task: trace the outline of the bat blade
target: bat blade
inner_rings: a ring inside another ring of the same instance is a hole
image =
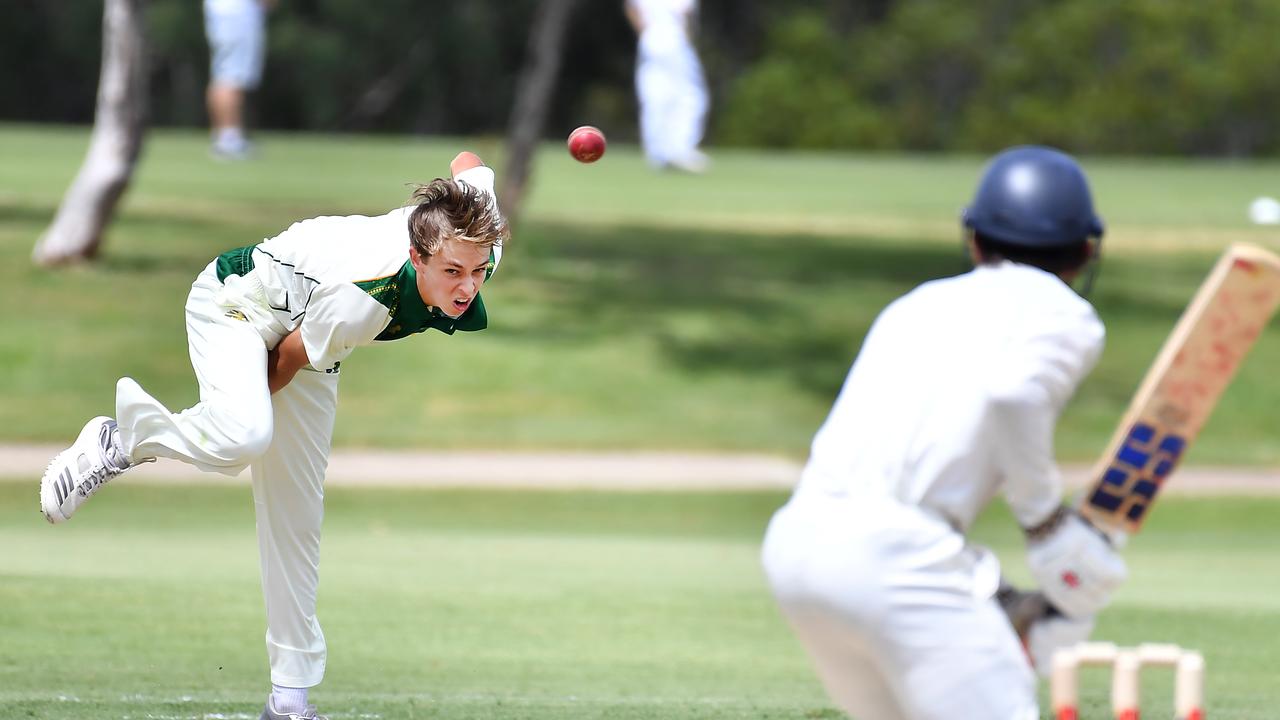
[[[1094,524],[1107,532],[1132,534],[1140,528],[1155,497],[1201,429],[1247,353],[1264,329],[1280,302],[1280,256],[1253,245],[1234,244],[1223,254],[1184,312],[1142,382],[1080,500],[1080,511]]]

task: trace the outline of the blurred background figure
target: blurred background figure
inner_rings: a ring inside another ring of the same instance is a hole
[[[691,41],[692,22],[697,8],[697,0],[626,0],[626,13],[638,36],[636,82],[642,143],[648,161],[656,168],[671,168],[699,173],[707,168],[708,159],[698,148],[702,138],[708,103],[708,95],[701,64]]]
[[[267,7],[273,0],[204,0],[205,29],[210,49],[210,78],[206,93],[212,140],[212,152],[215,157],[226,159],[247,159],[253,150],[245,134],[244,110],[246,93],[256,88],[260,82],[265,52]]]

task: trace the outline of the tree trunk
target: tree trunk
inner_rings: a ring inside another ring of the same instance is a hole
[[[499,197],[504,214],[509,223],[514,224],[519,213],[532,165],[532,158],[542,133],[549,103],[553,95],[561,62],[564,40],[572,9],[577,0],[543,0],[530,30],[527,59],[519,80],[508,132],[508,156]]]
[[[104,0],[103,53],[94,127],[85,161],[63,199],[52,225],[38,241],[33,252],[33,261],[44,266],[58,265],[94,257],[117,205],[128,185],[142,146],[145,126],[147,95],[146,48],[144,32],[143,0]]]
[[[424,36],[415,41],[396,64],[369,84],[339,125],[342,129],[366,130],[380,117],[384,114],[403,92],[414,69],[422,64],[428,55],[429,39]]]

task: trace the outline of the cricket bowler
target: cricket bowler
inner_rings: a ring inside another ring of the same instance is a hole
[[[410,204],[380,216],[319,217],[299,222],[275,237],[221,254],[197,276],[184,307],[190,356],[200,391],[198,404],[174,414],[128,377],[118,380],[115,418],[97,417],[87,423],[72,446],[54,457],[41,480],[41,509],[50,523],[62,523],[108,482],[135,465],[161,457],[177,459],[205,471],[234,475],[251,468],[267,623],[266,643],[273,687],[261,716],[265,720],[323,720],[308,700],[308,689],[322,682],[327,647],[315,612],[324,482],[335,418],[340,364],[355,347],[408,337],[432,328],[448,334],[485,329],[488,320],[479,290],[497,267],[508,232],[493,195],[494,174],[474,153],[462,152],[451,163],[452,178],[439,178],[415,190]]]
[[[1125,564],[1103,535],[1063,506],[1063,487],[1053,454],[1053,433],[1059,414],[1100,355],[1105,331],[1092,306],[1069,285],[1090,268],[1103,232],[1085,175],[1073,158],[1050,148],[1026,145],[1001,152],[989,162],[962,220],[974,269],[958,276],[926,282],[889,305],[872,324],[833,408],[812,442],[811,453],[794,494],[771,520],[763,545],[762,562],[780,609],[810,656],[830,697],[856,720],[1033,720],[1039,717],[1034,670],[1009,620],[995,599],[1001,572],[995,555],[965,538],[973,521],[995,495],[1002,494],[1027,536],[1027,563],[1050,603],[1084,635],[1126,575]],[[1084,637],[1034,631],[1033,642],[1073,642]]]

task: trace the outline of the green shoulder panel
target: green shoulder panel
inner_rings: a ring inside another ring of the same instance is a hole
[[[226,251],[216,258],[215,269],[219,282],[225,282],[226,277],[231,275],[246,276],[254,267],[254,262],[252,258],[252,252],[257,245],[251,245]]]
[[[387,327],[376,337],[375,341],[386,341],[400,339],[433,328],[450,335],[457,331],[478,331],[487,328],[487,314],[482,300],[479,295],[463,315],[456,319],[443,314],[438,308],[430,307],[423,303],[416,284],[416,273],[411,262],[407,261],[396,274],[354,283],[375,300],[387,308],[390,316]]]

